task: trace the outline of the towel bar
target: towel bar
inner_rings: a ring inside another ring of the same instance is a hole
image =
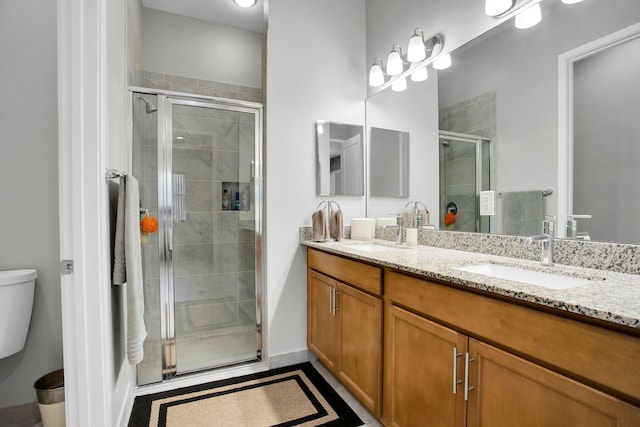
[[[546,190],[541,190],[542,196],[548,196],[554,193],[552,189],[544,189]],[[496,194],[500,197],[502,197],[503,193],[504,192],[499,192]]]
[[[107,169],[105,173],[105,178],[107,181],[111,179],[122,177],[126,177],[127,176],[126,172],[115,169]]]

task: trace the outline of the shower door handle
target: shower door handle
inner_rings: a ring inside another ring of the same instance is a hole
[[[171,227],[167,229],[168,248],[169,251],[173,251],[173,230]]]

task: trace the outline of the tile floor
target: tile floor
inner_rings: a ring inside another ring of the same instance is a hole
[[[0,408],[0,427],[42,427],[37,405],[36,403],[32,403],[5,408]],[[383,427],[361,404],[359,404],[356,400],[317,360],[310,361],[316,369],[363,421],[363,426],[370,427]]]
[[[316,360],[312,360],[311,362],[314,367],[336,391],[340,396],[352,409],[360,418],[363,422],[363,426],[370,427],[382,427],[382,425],[377,421],[375,417],[366,410],[339,382],[336,378],[332,375]]]

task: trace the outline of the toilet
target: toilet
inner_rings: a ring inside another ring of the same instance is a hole
[[[20,351],[24,348],[30,323],[33,305],[35,284],[38,272],[34,269],[0,271],[0,359],[7,357]]]

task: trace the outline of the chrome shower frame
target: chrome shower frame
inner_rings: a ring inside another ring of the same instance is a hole
[[[476,186],[475,193],[475,225],[476,231],[479,231],[481,227],[480,222],[480,192],[483,191],[482,184],[483,173],[485,168],[482,158],[482,149],[483,143],[489,143],[489,175],[490,179],[489,187],[492,188],[491,180],[493,179],[494,175],[491,169],[493,161],[493,145],[491,139],[475,135],[443,130],[439,130],[439,140],[443,140],[442,145],[448,146],[448,140],[452,140],[462,142],[471,143],[475,144],[476,179],[475,180]]]
[[[240,360],[232,364],[263,361],[266,354],[264,335],[265,328],[263,316],[266,306],[263,290],[264,267],[262,254],[264,250],[263,228],[265,205],[264,193],[263,146],[264,109],[262,104],[254,102],[198,95],[138,87],[129,87],[130,96],[136,95],[147,103],[139,94],[157,95],[157,126],[158,148],[157,152],[158,178],[158,220],[160,233],[158,233],[160,292],[162,363],[162,381],[168,381],[179,375],[186,375],[192,372],[177,374],[176,334],[173,263],[173,199],[172,142],[173,126],[171,113],[173,105],[178,105],[216,109],[253,114],[255,119],[254,126],[255,155],[251,168],[252,188],[254,196],[255,213],[254,217],[256,317],[256,358],[251,360]],[[212,366],[203,370],[219,368],[223,366]]]

